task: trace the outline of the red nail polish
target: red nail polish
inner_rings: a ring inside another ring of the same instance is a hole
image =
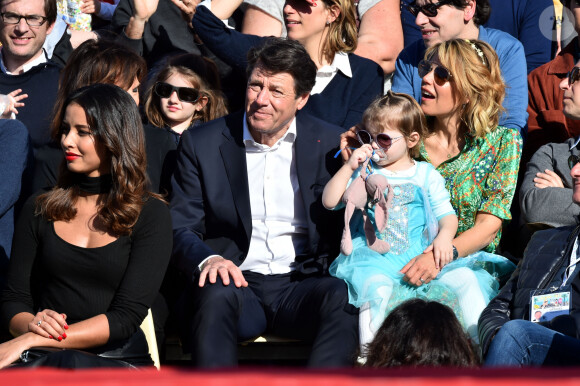
[[[64,324],[64,329],[68,329],[69,328],[68,324]]]
[[[63,339],[62,335],[61,337],[60,335],[58,338],[58,341],[62,341]]]
[[[65,340],[67,337],[66,332],[65,334],[64,332],[62,336]]]
[[[53,336],[51,335],[49,335],[49,339],[53,339]]]

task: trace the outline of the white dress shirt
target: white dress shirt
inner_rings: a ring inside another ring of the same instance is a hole
[[[246,155],[250,203],[252,218],[252,232],[248,254],[246,258],[240,267],[241,271],[251,271],[264,274],[281,274],[291,272],[293,263],[296,255],[305,252],[308,241],[308,225],[305,207],[300,193],[295,158],[296,120],[294,119],[285,135],[271,147],[255,142],[248,129],[245,115],[244,114],[243,138],[246,149]]]

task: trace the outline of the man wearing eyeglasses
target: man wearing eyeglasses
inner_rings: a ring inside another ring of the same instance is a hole
[[[580,39],[576,36],[554,59],[532,71],[528,77],[529,102],[528,107],[529,118],[528,123],[528,137],[522,152],[522,165],[529,161],[542,145],[550,143],[561,143],[570,138],[574,138],[580,135],[580,121],[564,115],[562,111],[564,89],[559,89],[559,85],[573,67],[580,56]],[[570,10],[573,16],[575,33],[580,33],[580,2],[575,0],[570,2]]]
[[[574,181],[570,173],[572,166],[568,161],[570,157],[580,157],[579,136],[560,143],[548,143],[539,148],[527,164],[525,173],[520,191],[520,205],[523,218],[530,228],[568,226],[577,224],[580,213],[580,206],[571,200]],[[571,122],[580,122],[580,92],[575,90],[579,87],[580,71],[580,61],[560,82],[559,89],[551,91],[556,95],[560,95],[561,100],[559,104],[562,108],[562,117]]]
[[[575,220],[573,225],[535,232],[528,245],[523,259],[506,284],[483,311],[478,324],[481,347],[487,366],[561,366],[580,365],[580,251],[580,227]],[[569,176],[561,176],[568,188],[543,186],[540,193],[552,189],[552,193],[536,199],[536,209],[545,213],[552,210],[562,214],[564,208],[570,211],[568,218],[578,214],[580,205],[580,153],[573,145],[574,140],[566,144],[552,146],[553,164],[561,174],[567,169]],[[560,87],[564,91],[563,112],[570,119],[580,119],[580,67],[575,67],[561,83]],[[551,184],[548,180],[556,177],[555,173],[548,173],[535,181],[537,185]],[[543,313],[539,321],[534,315],[541,307]],[[559,301],[559,299],[571,299],[569,303]]]
[[[486,365],[499,367],[514,366],[580,366],[580,265],[579,240],[580,224],[535,232],[528,246],[523,259],[506,284],[484,310],[479,319],[479,336]],[[572,200],[576,205],[580,204],[580,165],[578,156],[572,155],[568,157],[573,182]],[[532,322],[532,314],[539,306],[547,301],[562,298],[571,299],[570,303],[542,309],[543,313],[541,320]]]
[[[57,17],[56,0],[0,0],[0,40],[1,46],[0,77],[0,94],[6,94],[20,88],[28,97],[22,101],[26,104],[18,109],[19,113],[17,118],[23,122],[28,129],[35,149],[49,142],[50,118],[56,96],[60,67],[47,59],[43,46],[47,36],[52,30]]]
[[[421,99],[421,84],[422,80],[418,73],[417,65],[424,57],[426,49],[444,41],[455,39],[481,40],[490,44],[496,51],[498,55],[503,78],[506,84],[506,95],[503,105],[506,111],[501,118],[499,124],[508,127],[517,129],[521,133],[527,122],[527,77],[525,53],[522,44],[512,36],[502,31],[486,28],[482,26],[488,19],[491,11],[488,0],[417,0],[409,5],[408,9],[416,17],[415,22],[421,30],[422,39],[407,46],[399,55],[396,62],[396,68],[393,79],[392,90],[396,92],[402,92],[413,96],[419,103]]]

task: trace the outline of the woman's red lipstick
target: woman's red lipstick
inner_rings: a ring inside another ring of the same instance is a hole
[[[72,161],[80,157],[80,156],[74,153],[70,153],[68,152],[64,154],[67,161]]]

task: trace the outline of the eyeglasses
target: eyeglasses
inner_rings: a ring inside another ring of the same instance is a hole
[[[415,1],[407,6],[407,8],[412,15],[416,17],[421,11],[425,16],[429,17],[433,17],[437,16],[439,7],[452,3],[452,0],[442,0],[437,3],[428,3],[422,6],[417,6]]]
[[[47,21],[46,17],[38,15],[20,15],[15,13],[9,12],[3,12],[5,13],[0,13],[0,15],[4,23],[9,24],[19,24],[21,19],[25,19],[28,26],[33,27],[38,27],[43,25]]]
[[[378,134],[379,135],[374,136],[365,130],[358,130],[357,133],[357,137],[361,145],[368,144],[372,144],[373,140],[377,144],[380,149],[387,151],[391,147],[392,143],[403,137],[403,135],[397,137],[393,137],[393,138],[386,134],[382,133]]]
[[[445,67],[439,64],[429,61],[425,60],[421,60],[418,65],[418,75],[422,78],[428,74],[433,70],[434,72],[434,79],[436,84],[440,86],[444,85],[447,82],[453,77],[449,70]]]
[[[568,159],[568,165],[571,170],[576,164],[580,162],[580,156],[572,155],[570,155]]]
[[[167,83],[163,82],[157,82],[154,87],[154,91],[159,97],[164,98],[169,98],[175,90],[179,100],[184,102],[195,103],[200,97],[200,91],[194,88],[190,87],[177,87]]]
[[[571,71],[569,71],[567,75],[568,81],[568,85],[570,86],[574,83],[580,79],[580,67],[573,67]]]

